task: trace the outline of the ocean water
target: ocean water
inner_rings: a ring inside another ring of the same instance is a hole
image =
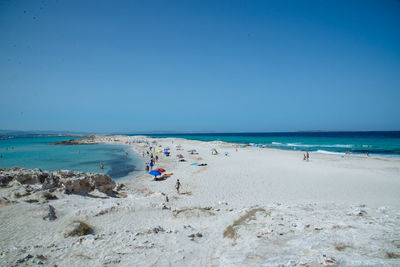
[[[134,175],[143,172],[144,164],[141,156],[134,152],[126,146],[101,144],[95,145],[48,145],[51,143],[72,139],[78,139],[71,137],[47,136],[0,136],[0,155],[3,155],[0,159],[0,168],[8,168],[16,166],[26,168],[39,168],[45,170],[53,170],[66,169],[75,171],[105,173],[114,179],[122,179],[129,175]],[[104,164],[104,169],[100,169],[100,163]],[[128,152],[128,157],[125,153]]]
[[[216,141],[214,140],[244,144],[250,144],[254,146],[290,150],[296,150],[332,154],[344,154],[347,150],[354,154],[365,155],[367,151],[372,156],[400,157],[400,131],[393,131],[391,132],[300,132],[266,133],[213,133],[191,134],[152,134],[148,136],[157,137],[175,137],[205,141]]]

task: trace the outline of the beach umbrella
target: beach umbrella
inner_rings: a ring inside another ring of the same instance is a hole
[[[154,175],[155,177],[162,174],[160,173],[162,172],[160,172],[156,170],[153,170],[149,172],[150,175]]]
[[[176,156],[179,158],[183,158],[183,155],[179,154]]]
[[[162,173],[166,171],[165,169],[160,168],[158,169],[155,170],[159,172]]]
[[[160,153],[164,150],[161,149],[158,149],[157,152]]]
[[[166,151],[162,152],[167,155],[168,154],[171,152]]]

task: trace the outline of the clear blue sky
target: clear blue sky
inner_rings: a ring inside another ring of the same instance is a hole
[[[183,1],[12,1],[0,0],[0,129],[29,130],[59,130],[108,132],[129,131],[284,131],[307,130],[400,130],[400,1]]]

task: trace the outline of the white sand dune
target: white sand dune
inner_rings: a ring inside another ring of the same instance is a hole
[[[57,220],[51,222],[41,219],[49,203],[41,199],[36,205],[14,199],[19,203],[6,203],[0,209],[0,262],[1,266],[43,264],[49,266],[105,266],[310,266],[339,265],[400,266],[400,160],[375,158],[355,157],[342,158],[338,155],[311,154],[310,162],[303,161],[303,152],[286,151],[248,147],[239,148],[234,144],[219,142],[204,142],[173,138],[159,139],[120,136],[114,137],[97,136],[97,141],[118,144],[132,141],[132,148],[140,154],[148,149],[145,143],[135,143],[139,140],[157,141],[156,148],[171,148],[171,157],[156,152],[160,159],[155,168],[163,168],[174,175],[163,181],[153,181],[149,175],[124,181],[126,187],[118,199],[98,195],[94,197],[56,193],[59,199],[49,201],[56,208]],[[79,237],[64,237],[62,233],[67,225],[75,220],[83,220],[93,227],[95,233]],[[13,199],[14,190],[21,190],[21,186],[0,189],[0,196]],[[176,179],[180,179],[183,187],[179,196],[175,189]],[[181,162],[175,157],[181,153],[187,161]],[[212,147],[221,152],[217,155],[211,154]],[[189,149],[196,149],[199,154],[189,154]],[[191,163],[206,163],[208,166],[196,166]],[[183,150],[177,150],[176,145],[181,145]]]

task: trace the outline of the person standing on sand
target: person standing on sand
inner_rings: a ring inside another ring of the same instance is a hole
[[[149,165],[147,163],[145,168],[148,173],[149,171]]]
[[[176,183],[176,187],[175,185],[178,194],[180,194],[180,187],[182,186],[179,180],[180,179],[177,179]]]
[[[307,152],[306,155],[307,161],[309,161],[309,152]]]
[[[153,161],[151,161],[150,164],[150,169],[152,172],[153,166]]]

